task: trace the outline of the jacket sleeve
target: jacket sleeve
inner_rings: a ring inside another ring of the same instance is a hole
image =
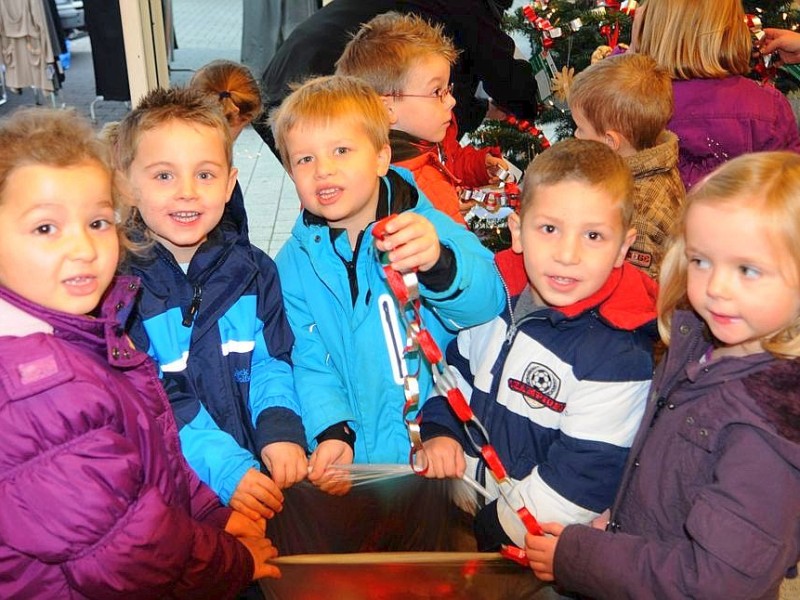
[[[427,306],[433,311],[448,330],[455,331],[487,322],[499,314],[505,306],[506,294],[495,265],[492,253],[482,245],[476,236],[430,205],[429,201],[420,192],[420,213],[432,222],[437,232],[440,242],[453,252],[456,264],[456,273],[452,283],[446,290],[435,292],[421,285],[420,295]]]
[[[257,305],[257,323],[261,324],[261,330],[253,337],[256,341],[251,368],[250,395],[250,409],[256,434],[256,444],[259,449],[271,443],[281,441],[292,442],[306,448],[305,434],[300,416],[300,406],[295,389],[292,370],[291,355],[294,338],[285,313],[281,287],[275,263],[263,253],[259,253],[259,295]]]
[[[457,139],[458,127],[452,124],[448,129],[442,143],[447,161],[447,167],[455,176],[459,178],[464,186],[471,187],[481,187],[489,184],[489,177],[486,166],[486,155],[496,153],[491,147],[477,148],[470,144],[462,146]]]
[[[773,112],[776,118],[767,126],[761,121],[754,121],[752,132],[754,138],[753,147],[755,151],[786,150],[800,153],[800,133],[798,133],[798,126],[790,105],[785,96],[774,88],[766,86],[761,89],[773,95]]]
[[[295,385],[301,409],[309,449],[313,451],[317,444],[316,437],[332,425],[343,422],[355,422],[355,415],[351,409],[345,384],[331,362],[325,343],[320,334],[310,303],[329,300],[307,297],[303,281],[303,274],[313,277],[311,266],[289,240],[277,256],[276,261],[281,280],[286,315],[295,339],[292,355]]]
[[[0,524],[0,535],[6,548],[45,563],[60,564],[72,587],[85,597],[106,597],[111,588],[121,595],[141,597],[196,597],[200,590],[212,597],[231,598],[252,578],[253,562],[246,548],[219,528],[195,520],[182,504],[167,501],[158,488],[148,483],[144,474],[150,467],[127,436],[121,435],[117,424],[102,422],[102,426],[93,424],[65,443],[56,443],[46,455],[38,455],[0,476],[0,492],[4,500]],[[61,385],[36,396],[35,401],[56,404],[59,396],[67,394],[86,399],[85,406],[92,406],[91,398],[106,391],[90,384]],[[74,427],[85,427],[92,419],[70,420]],[[37,412],[29,411],[28,416],[35,421]]]
[[[613,382],[579,381],[576,388],[568,393],[567,410],[563,413],[558,437],[549,449],[546,460],[535,466],[529,475],[516,484],[527,508],[540,521],[567,524],[588,522],[611,505],[615,496],[632,441],[638,429],[643,413],[650,381]],[[521,546],[525,532],[515,512],[505,502],[499,501],[497,510],[499,521],[510,538]]]
[[[675,600],[689,597],[726,600],[768,597],[774,594],[787,569],[796,563],[798,550],[797,528],[798,500],[800,496],[800,474],[755,429],[735,425],[730,432],[708,484],[698,491],[683,524],[672,523],[665,526],[686,535],[666,541],[621,533],[611,533],[580,526],[566,528],[559,539],[554,561],[556,580],[565,587],[593,597],[614,599],[656,597]],[[636,509],[647,512],[647,505]]]

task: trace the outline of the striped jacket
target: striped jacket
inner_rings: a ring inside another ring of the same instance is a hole
[[[483,426],[529,511],[539,520],[565,523],[588,522],[612,504],[629,449],[642,417],[653,368],[651,352],[655,334],[655,283],[628,263],[613,271],[608,281],[595,295],[567,308],[534,307],[527,290],[511,301],[509,309],[492,322],[460,333],[447,349],[447,362],[458,371],[459,384]],[[423,409],[423,439],[445,434],[460,440],[468,455],[468,470],[496,496],[500,493],[477,456],[443,397],[430,398]],[[520,546],[524,532],[515,512],[504,502],[497,502],[497,519],[508,537]]]
[[[203,480],[227,503],[241,478],[249,468],[261,468],[260,450],[267,444],[279,441],[295,442],[305,448],[305,436],[293,382],[290,354],[294,339],[285,316],[277,270],[272,260],[227,226],[218,226],[194,256],[185,274],[167,249],[156,243],[151,257],[135,259],[130,263],[130,271],[141,278],[143,288],[131,334],[137,347],[147,351],[157,364],[179,426],[183,451],[189,463]]]

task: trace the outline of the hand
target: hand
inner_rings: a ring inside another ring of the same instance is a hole
[[[610,520],[610,509],[605,509],[599,516],[594,518],[591,522],[591,526],[596,529],[605,530]]]
[[[761,45],[760,49],[761,55],[769,55],[777,50],[782,61],[788,64],[800,63],[800,33],[783,29],[766,28],[763,30],[766,35]]]
[[[262,517],[254,520],[250,518],[246,515],[238,511],[234,510],[228,520],[225,526],[225,531],[235,537],[255,537],[264,536],[266,531],[266,519]]]
[[[541,523],[542,528],[545,533],[551,535],[540,535],[526,534],[525,539],[525,550],[531,568],[537,577],[542,581],[554,581],[554,556],[559,538],[565,527],[557,523]]]
[[[332,495],[343,495],[350,491],[351,483],[348,473],[335,469],[335,464],[353,464],[353,449],[344,441],[332,439],[321,442],[311,456],[309,462],[310,470],[308,479],[323,491]]]
[[[261,451],[261,456],[263,461],[270,473],[273,481],[283,490],[304,479],[308,473],[308,462],[304,448],[293,442],[275,442],[265,446]]]
[[[417,269],[424,272],[429,270],[435,265],[439,258],[441,250],[438,236],[434,227],[428,219],[416,213],[407,211],[399,214],[390,219],[385,226],[386,236],[381,240],[376,238],[376,246],[379,251],[388,251],[392,268],[398,271],[405,272]]]
[[[230,507],[254,520],[262,517],[268,519],[273,517],[275,513],[281,511],[284,498],[278,486],[267,476],[255,469],[251,468],[245,474],[239,482],[229,502]]]
[[[486,153],[485,160],[486,169],[490,184],[496,184],[500,182],[500,180],[497,174],[498,167],[503,169],[508,170],[508,163],[502,158],[497,157]]]
[[[463,449],[457,440],[447,436],[439,436],[423,442],[423,456],[428,469],[425,476],[429,478],[462,478],[466,469],[466,463]]]
[[[281,578],[281,573],[277,566],[272,565],[266,562],[278,556],[278,552],[269,539],[262,536],[260,537],[247,537],[237,538],[248,550],[253,558],[255,564],[253,576],[253,581],[264,577],[277,578]]]
[[[487,113],[486,111],[485,119],[490,120],[498,120],[502,121],[509,115],[504,111],[490,100],[488,104]]]

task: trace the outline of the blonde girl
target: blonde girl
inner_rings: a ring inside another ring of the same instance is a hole
[[[743,153],[784,149],[800,152],[800,136],[790,105],[782,94],[769,85],[762,86],[746,77],[750,70],[752,42],[741,0],[648,0],[637,12],[634,27],[634,51],[650,56],[669,71],[673,79],[674,113],[667,127],[678,136],[680,145],[679,168],[687,190],[720,164]]]
[[[800,344],[800,156],[785,151],[744,156],[730,161],[692,190],[677,238],[662,266],[662,294],[659,300],[659,326],[670,350],[655,376],[648,407],[605,531],[589,527],[546,524],[543,528],[555,537],[527,537],[526,542],[531,567],[541,579],[558,581],[565,588],[596,598],[777,598],[782,579],[800,560]]]
[[[249,519],[222,506],[212,491],[200,482],[181,457],[177,428],[154,367],[145,354],[133,349],[123,329],[139,289],[137,279],[114,276],[120,254],[110,168],[103,148],[88,123],[73,112],[35,108],[20,111],[0,122],[0,448],[0,495],[3,499],[0,525],[0,598],[130,597],[149,598],[199,596],[231,599],[254,577],[277,576],[277,568],[265,562],[277,553]]]

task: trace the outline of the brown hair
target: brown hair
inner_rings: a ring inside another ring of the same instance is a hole
[[[538,187],[554,185],[566,181],[581,182],[604,191],[619,203],[623,228],[627,230],[631,225],[634,213],[633,192],[633,180],[630,170],[623,159],[615,152],[603,143],[591,140],[581,140],[572,138],[559,142],[535,157],[526,170],[524,177],[520,211],[522,215],[531,205]]]
[[[663,132],[673,112],[673,96],[671,76],[650,57],[642,54],[630,53],[604,59],[592,65],[577,75],[569,89],[569,104],[571,109],[579,109],[597,132],[602,133],[611,130],[619,132],[637,151],[655,146],[659,135]]]
[[[688,195],[678,230],[662,264],[658,303],[659,331],[664,342],[669,344],[672,318],[677,309],[690,307],[687,296],[688,264],[684,225],[686,215],[693,205],[730,206],[746,203],[749,208],[755,208],[773,233],[776,240],[785,245],[786,253],[794,262],[795,271],[793,275],[800,281],[800,156],[791,152],[765,152],[740,156],[724,164],[692,189]],[[763,342],[763,348],[776,356],[792,358],[800,357],[800,315],[792,324]],[[765,299],[765,310],[768,310],[768,299]],[[733,245],[741,240],[730,240]]]
[[[232,126],[240,122],[249,123],[258,117],[262,109],[262,100],[259,86],[249,70],[245,65],[233,61],[220,59],[212,61],[199,69],[190,80],[189,86],[201,90],[220,103],[225,117]]]
[[[97,136],[90,123],[73,109],[63,110],[30,107],[17,109],[10,116],[0,120],[0,200],[9,201],[3,195],[8,178],[14,170],[24,166],[41,165],[58,168],[70,167],[86,162],[96,163],[111,175],[112,171],[107,145]],[[128,246],[127,237],[118,229],[119,244],[121,258]],[[115,211],[119,212],[121,208],[116,195],[112,195]]]
[[[287,171],[292,172],[286,146],[286,138],[289,131],[300,124],[318,126],[323,126],[331,121],[345,119],[355,126],[361,126],[377,151],[388,145],[389,119],[388,113],[382,101],[373,88],[358,78],[335,75],[310,79],[299,86],[285,99],[279,107],[271,112],[269,121],[282,162]]]
[[[417,15],[388,12],[375,17],[363,25],[348,43],[336,64],[336,74],[354,76],[365,80],[381,95],[402,94],[410,68],[420,59],[432,55],[437,55],[446,59],[450,65],[454,64],[458,53],[451,39],[445,35],[441,24],[434,25]]]
[[[642,13],[638,15],[636,52],[650,56],[667,69],[673,79],[712,78],[723,78],[734,74],[745,75],[749,72],[752,44],[741,0],[648,0]]]

